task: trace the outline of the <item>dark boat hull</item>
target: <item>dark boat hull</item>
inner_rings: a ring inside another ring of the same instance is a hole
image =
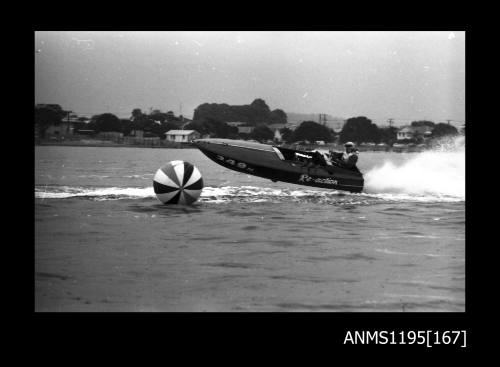
[[[200,139],[194,141],[195,145],[209,158],[218,164],[232,170],[269,179],[275,182],[278,181],[307,186],[354,192],[362,192],[364,182],[362,174],[358,171],[354,171],[336,166],[313,165],[295,161],[291,157],[294,152],[306,155],[311,153],[276,147],[269,145],[245,141],[225,139]]]

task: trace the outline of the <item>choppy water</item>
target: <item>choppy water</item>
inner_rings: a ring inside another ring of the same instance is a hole
[[[197,150],[125,148],[55,147],[35,147],[35,229],[36,309],[71,311],[435,311],[463,311],[465,307],[465,155],[463,147],[439,152],[411,153],[361,153],[359,167],[365,176],[365,193],[355,194],[277,183],[228,170],[215,164]],[[155,197],[152,187],[154,172],[165,163],[178,158],[196,165],[203,175],[205,186],[198,202],[189,207],[163,205]]]

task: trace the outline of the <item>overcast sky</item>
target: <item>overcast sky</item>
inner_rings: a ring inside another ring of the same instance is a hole
[[[447,119],[465,121],[465,32],[449,31],[443,32],[393,32],[371,31],[358,32],[294,31],[118,32],[35,32],[35,103],[58,103],[65,109],[86,116],[107,112],[128,118],[135,107],[147,112],[150,107],[179,114],[182,102],[182,114],[191,118],[195,108],[202,103],[250,104],[255,98],[263,98],[271,109],[282,109],[287,112],[308,113],[323,113],[345,118],[363,115],[377,122],[389,118],[414,120],[426,118],[437,122]]]

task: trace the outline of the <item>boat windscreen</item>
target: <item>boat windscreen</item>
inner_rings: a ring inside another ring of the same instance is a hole
[[[281,160],[290,160],[290,161],[295,159],[295,153],[298,151],[291,149],[279,147],[281,148],[278,148],[273,146],[273,149]]]
[[[277,148],[273,146],[274,147],[272,147],[275,152],[279,158],[281,160],[285,160],[285,158],[280,150],[280,149]]]

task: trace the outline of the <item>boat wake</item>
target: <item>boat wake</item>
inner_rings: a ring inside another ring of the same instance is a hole
[[[199,202],[203,203],[266,202],[278,203],[283,202],[294,202],[301,203],[306,202],[326,204],[356,204],[360,205],[378,202],[454,202],[463,201],[463,197],[438,193],[430,194],[388,193],[349,193],[340,191],[316,189],[277,188],[249,186],[229,186],[211,187],[203,187],[203,189]],[[157,199],[152,187],[132,187],[128,188],[112,187],[79,187],[57,186],[36,186],[35,191],[35,198],[40,200],[53,199],[84,199],[98,201],[130,199]]]
[[[415,196],[424,196],[453,197],[458,199],[465,200],[465,139],[461,137],[450,141],[444,142],[434,149],[417,154],[415,157],[399,166],[389,161],[384,162],[383,164],[372,169],[365,174],[365,193],[385,193]]]

